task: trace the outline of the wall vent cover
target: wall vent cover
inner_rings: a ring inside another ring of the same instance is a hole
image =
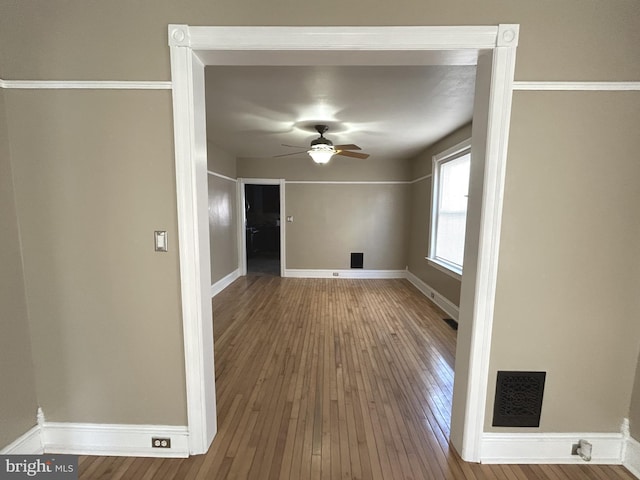
[[[363,269],[363,253],[351,253],[351,267],[352,269],[356,268]]]
[[[539,427],[546,372],[498,371],[497,376],[496,390],[492,425],[502,427]]]

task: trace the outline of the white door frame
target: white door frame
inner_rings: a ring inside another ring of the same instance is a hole
[[[246,228],[245,193],[245,185],[279,185],[279,189],[280,211],[279,210],[280,220],[280,276],[284,277],[286,261],[286,250],[285,225],[286,221],[285,216],[285,179],[239,178],[238,178],[238,219],[238,243],[239,265],[240,275],[243,276],[247,274]]]
[[[469,325],[461,325],[462,334],[469,339],[467,379],[457,374],[454,389],[454,404],[461,405],[453,415],[464,415],[462,433],[452,433],[451,440],[466,461],[480,461],[487,391],[491,334],[495,296],[506,157],[516,50],[519,25],[444,27],[196,27],[184,25],[168,25],[172,75],[181,286],[190,451],[194,455],[207,451],[217,431],[211,310],[209,291],[210,275],[207,200],[206,137],[204,90],[204,65],[452,65],[475,64],[479,53],[492,52],[490,95],[488,101],[485,173],[481,211],[477,268],[471,301],[460,305],[461,318],[465,313],[472,320]]]

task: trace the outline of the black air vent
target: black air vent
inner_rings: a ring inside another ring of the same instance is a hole
[[[513,427],[539,427],[546,372],[498,371],[492,426]]]
[[[351,253],[351,267],[352,269],[356,268],[361,269],[363,268],[363,253]]]

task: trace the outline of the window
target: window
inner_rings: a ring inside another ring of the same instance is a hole
[[[463,269],[463,264],[470,169],[470,140],[467,140],[433,157],[432,197],[431,226],[428,261],[434,266],[457,278],[461,277]]]

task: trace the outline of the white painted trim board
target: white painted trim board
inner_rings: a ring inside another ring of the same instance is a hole
[[[640,91],[640,82],[593,82],[575,81],[571,82],[565,81],[514,81],[513,89],[520,91]]]
[[[212,313],[210,297],[211,282],[210,259],[206,124],[204,66],[190,48],[171,45],[170,51],[172,86],[177,211],[178,223],[182,319],[185,366],[189,448],[190,454],[203,454],[208,450],[217,432],[213,330],[211,319]]]
[[[44,452],[41,436],[41,430],[39,425],[36,425],[26,432],[11,443],[0,450],[0,455],[38,455]]]
[[[412,183],[413,181],[394,180],[370,181],[331,181],[309,180],[286,180],[284,184],[316,184],[339,185],[390,185],[399,184],[399,185]]]
[[[624,447],[623,460],[623,465],[635,476],[640,479],[640,443],[635,439],[631,437],[627,437],[625,443]]]
[[[170,458],[174,457],[185,458],[189,456],[188,428],[181,426],[147,425],[98,424],[45,422],[42,427],[42,440],[45,453],[60,454],[121,456]],[[167,437],[171,439],[171,449],[151,448],[151,437]]]
[[[211,285],[211,297],[213,298],[221,292],[228,286],[236,280],[240,275],[240,270],[241,269],[237,268],[218,281]]]
[[[9,89],[60,89],[89,90],[101,89],[122,90],[172,90],[172,81],[129,81],[107,80],[86,81],[80,80],[4,80],[0,79],[0,88]],[[640,91],[640,81],[603,81],[599,82],[581,81],[514,81],[513,89],[520,91]]]
[[[237,183],[237,179],[209,170],[207,172],[209,176],[210,175],[223,179],[236,183]]]
[[[432,178],[432,174],[429,174],[422,176],[413,180],[407,183],[412,184],[417,183],[424,180],[431,178]]]
[[[91,90],[104,89],[115,90],[172,90],[172,82],[168,81],[61,81],[39,80],[0,80],[0,88],[11,89],[58,89]]]
[[[457,322],[459,318],[459,307],[452,302],[407,269],[405,273],[405,278],[415,287],[429,299],[433,302],[452,318]]]
[[[284,276],[290,278],[328,278],[367,279],[387,279],[406,278],[404,270],[376,270],[354,269],[286,269]]]
[[[591,433],[587,432],[569,433],[496,433],[488,432],[483,434],[480,463],[499,464],[593,464],[618,465],[622,464],[622,450],[624,439],[622,433]],[[586,462],[576,455],[571,455],[572,445],[576,444],[581,439],[589,441],[593,446],[591,462]]]

